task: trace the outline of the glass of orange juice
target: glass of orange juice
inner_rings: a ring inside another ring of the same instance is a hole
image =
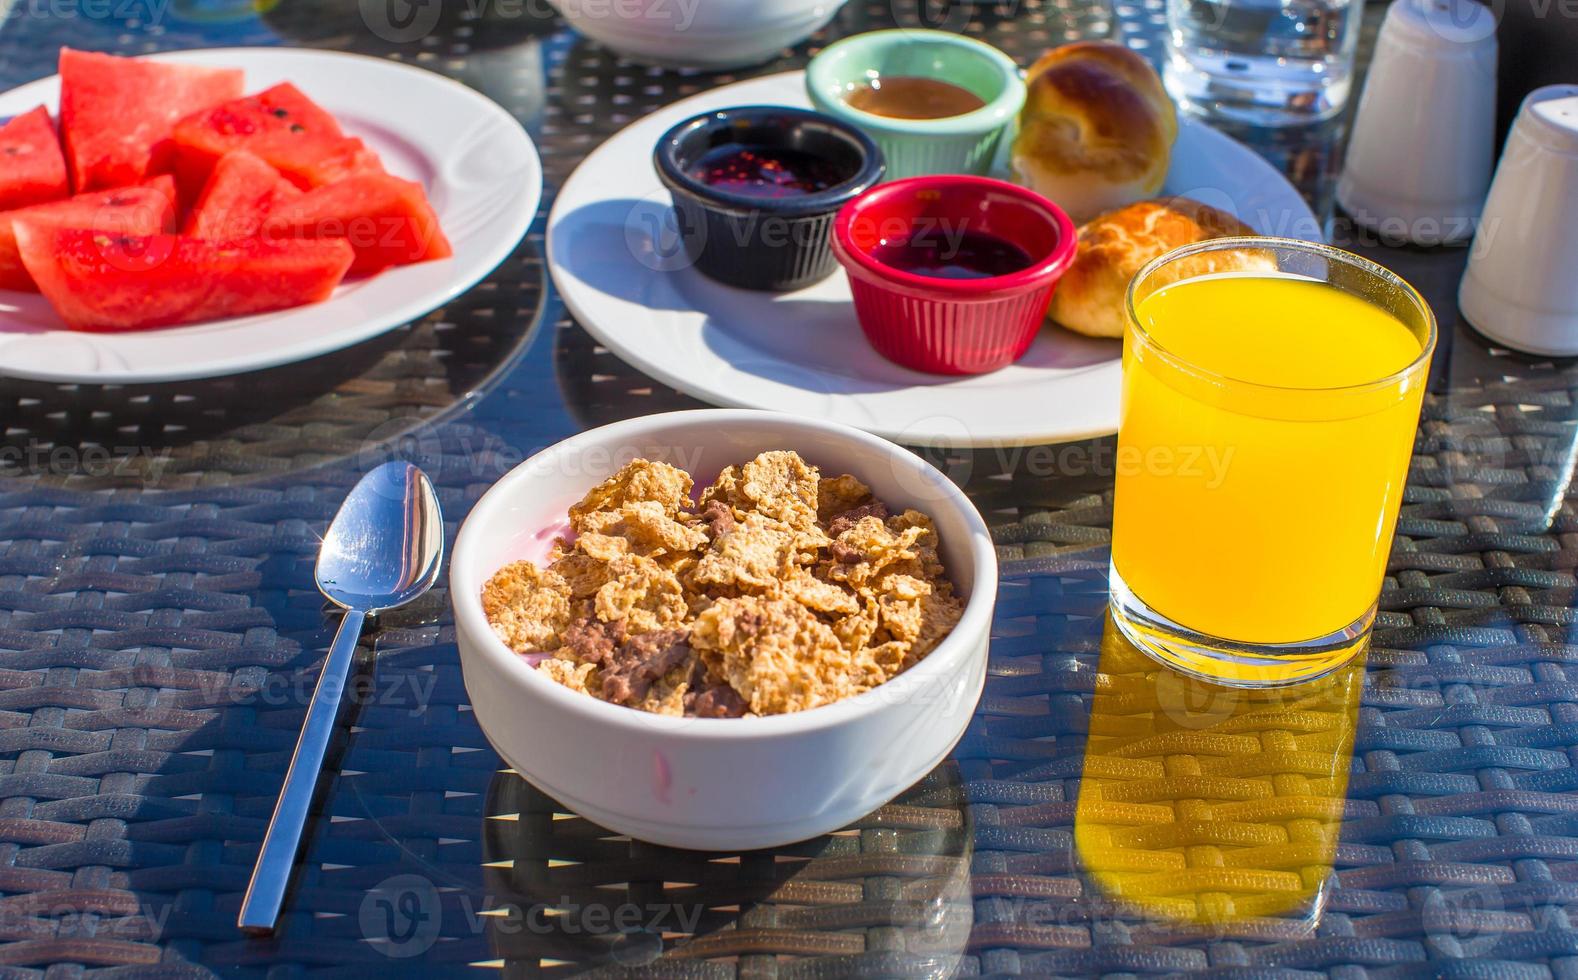
[[[1115,623],[1137,647],[1166,664],[1221,683],[1254,686],[1296,683],[1334,671],[1361,650],[1373,624],[1436,338],[1435,318],[1419,293],[1387,269],[1339,249],[1289,239],[1236,237],[1187,245],[1148,264],[1129,285],[1113,527],[1111,598]]]

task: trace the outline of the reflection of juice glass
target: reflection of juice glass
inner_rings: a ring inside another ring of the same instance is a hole
[[[1359,651],[1373,622],[1436,336],[1434,317],[1418,293],[1386,269],[1340,250],[1290,239],[1219,239],[1181,248],[1146,266],[1130,285],[1114,511],[1112,589],[1116,623],[1137,646],[1166,663],[1218,681],[1249,686],[1297,682],[1334,670]]]
[[[1362,655],[1322,679],[1288,687],[1241,689],[1193,678],[1159,665],[1135,649],[1110,622],[1104,628],[1078,797],[1073,839],[1081,868],[1120,911],[1150,919],[1213,926],[1222,938],[1295,939],[1316,925],[1331,875],[1342,822],[1365,671]]]

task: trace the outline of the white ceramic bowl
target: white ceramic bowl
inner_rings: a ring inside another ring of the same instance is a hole
[[[716,69],[739,67],[765,62],[783,49],[803,40],[830,21],[848,0],[549,0],[569,24],[580,33],[633,60],[665,66]]]
[[[889,801],[939,764],[962,736],[982,690],[997,581],[996,557],[983,519],[962,492],[935,468],[902,448],[848,426],[752,410],[703,410],[655,415],[594,429],[559,443],[518,465],[483,496],[461,527],[450,568],[450,586],[465,684],[479,723],[504,760],[531,782],[589,820],[639,839],[679,847],[734,850],[782,845],[837,829]],[[549,681],[494,636],[480,605],[481,586],[498,568],[517,559],[540,556],[544,529],[561,526],[568,506],[633,457],[664,459],[708,479],[724,467],[772,449],[793,449],[828,474],[854,473],[894,510],[912,506],[934,517],[943,562],[966,607],[956,629],[918,664],[890,682],[852,699],[798,713],[758,718],[702,719],[659,716],[604,702]]]

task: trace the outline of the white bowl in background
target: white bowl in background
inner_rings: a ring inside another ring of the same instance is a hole
[[[597,824],[645,841],[688,848],[733,850],[777,846],[835,830],[885,804],[938,765],[963,735],[983,687],[997,576],[995,552],[983,519],[965,495],[937,469],[894,444],[845,425],[754,410],[699,410],[655,415],[604,426],[565,440],[518,465],[484,494],[460,529],[450,568],[450,588],[464,678],[473,709],[487,737],[511,767],[546,793]],[[707,481],[724,467],[776,448],[795,450],[826,474],[854,473],[894,510],[915,507],[934,518],[947,573],[967,605],[954,631],[912,669],[860,696],[802,712],[759,718],[705,719],[659,716],[598,700],[550,681],[495,637],[480,606],[481,588],[494,571],[513,560],[541,557],[545,530],[562,526],[569,505],[632,458],[666,459]]]
[[[785,48],[803,40],[830,21],[848,0],[549,0],[573,29],[630,59],[663,66],[723,69],[764,63]]]

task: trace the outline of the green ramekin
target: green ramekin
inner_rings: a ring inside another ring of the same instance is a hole
[[[1017,66],[1007,55],[992,46],[955,34],[932,30],[892,29],[855,35],[830,45],[811,61],[806,73],[807,93],[817,110],[858,126],[877,142],[887,161],[886,180],[937,174],[987,174],[1006,126],[1016,117],[1025,102],[1025,85]],[[846,103],[847,93],[881,75],[931,77],[969,89],[987,103],[983,108],[963,115],[929,120],[895,119],[858,110]]]

